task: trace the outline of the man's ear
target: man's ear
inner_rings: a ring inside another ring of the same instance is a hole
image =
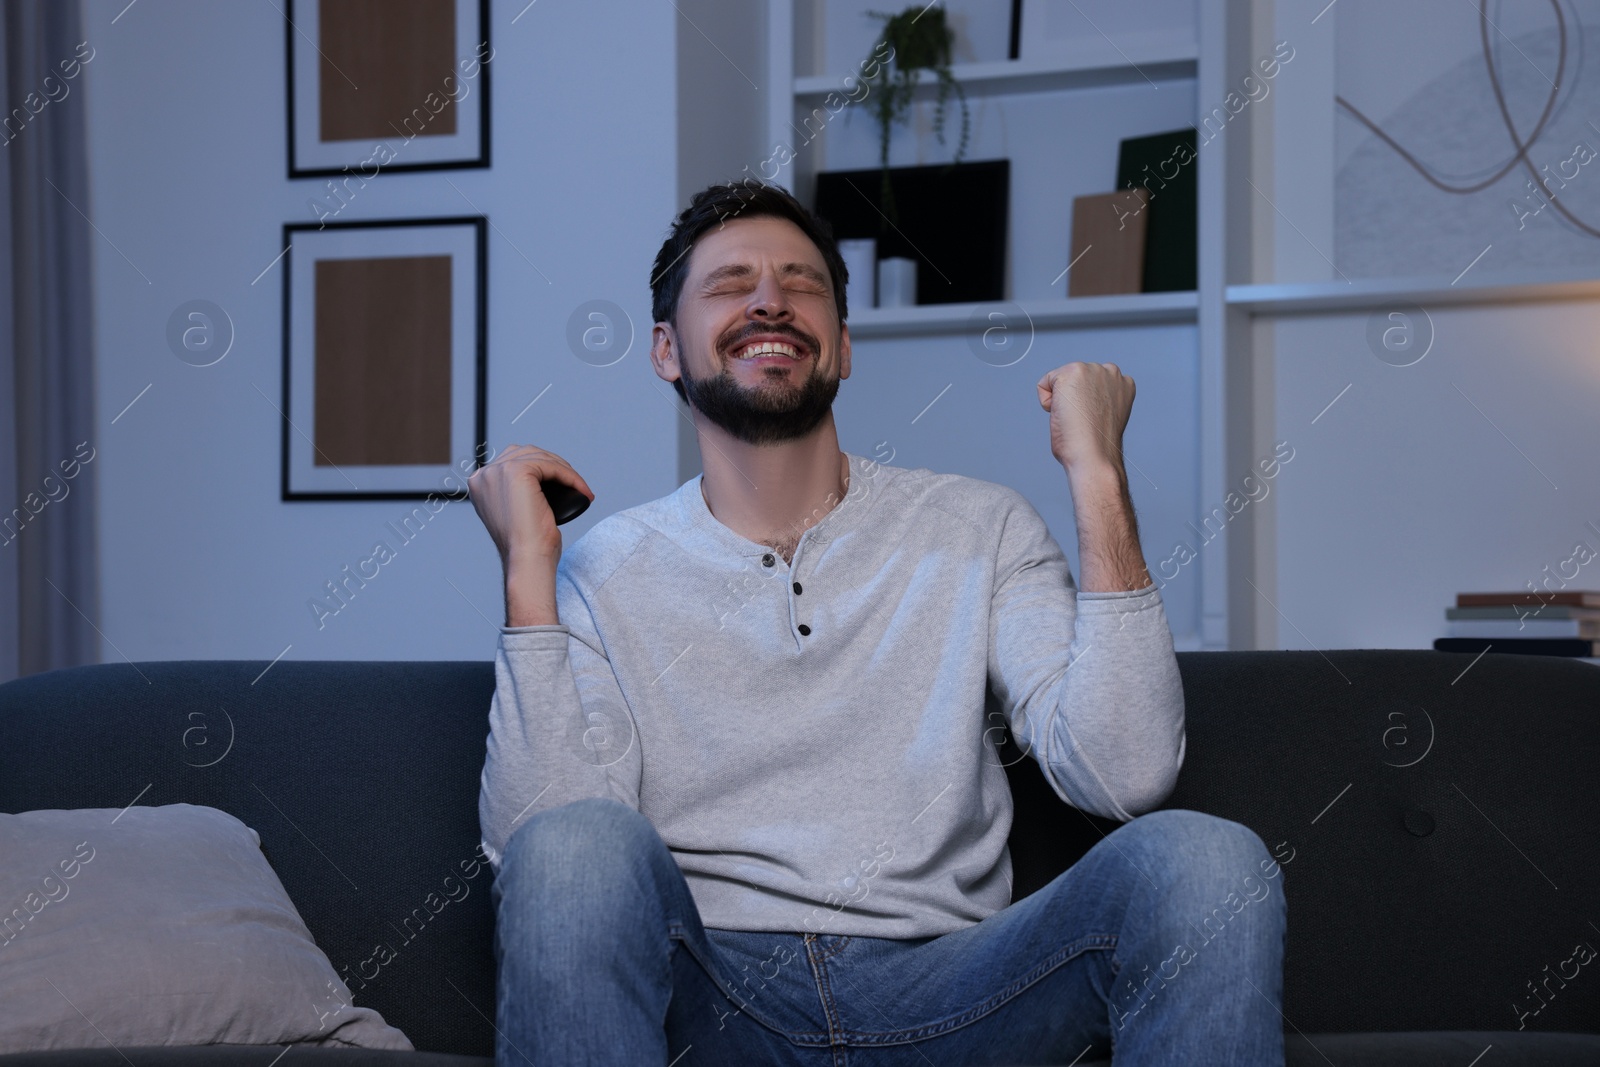
[[[851,364],[850,360],[851,352],[850,340],[847,323],[842,323],[840,335],[840,379],[849,378]]]
[[[680,350],[676,332],[670,322],[658,322],[653,325],[650,358],[658,376],[668,382],[676,381],[681,375],[678,359]]]

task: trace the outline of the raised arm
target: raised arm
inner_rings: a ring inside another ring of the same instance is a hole
[[[1120,439],[1131,409],[1135,386],[1111,364],[1072,363],[1049,373],[1039,382],[1040,405],[1050,412],[1052,451],[1067,473],[1077,524],[1084,585],[1080,591],[1062,553],[1036,509],[1017,493],[1005,515],[991,618],[991,680],[1019,745],[1036,759],[1059,797],[1084,810],[1125,821],[1160,804],[1172,791],[1186,751],[1182,684],[1163,603],[1145,568],[1123,465]]]
[[[1071,490],[1078,535],[1082,591],[1088,592],[1130,592],[1153,585],[1142,554],[1122,453],[1122,439],[1136,393],[1136,384],[1113,364],[1072,362],[1045,375],[1037,385],[1041,406],[1050,413],[1051,452],[1065,469]]]

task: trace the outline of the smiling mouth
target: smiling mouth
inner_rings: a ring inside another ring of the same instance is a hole
[[[804,357],[804,351],[797,346],[788,342],[770,341],[759,341],[737,348],[730,354],[730,358],[743,361],[755,361],[765,359],[786,359],[791,362],[797,362]]]

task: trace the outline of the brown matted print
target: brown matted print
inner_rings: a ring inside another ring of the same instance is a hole
[[[430,118],[426,132],[430,135],[454,135],[457,131],[456,100],[440,91],[441,83],[455,72],[456,57],[456,0],[322,0],[318,6],[320,65],[319,138],[324,141],[392,138],[415,109],[432,94],[443,101],[441,109]]]
[[[451,257],[446,255],[320,260],[315,261],[315,464],[319,466],[437,464],[450,462],[452,341]]]

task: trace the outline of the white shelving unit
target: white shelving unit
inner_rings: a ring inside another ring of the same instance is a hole
[[[1097,42],[1102,58],[1072,62],[1005,60],[954,64],[953,70],[974,109],[974,142],[978,141],[978,107],[991,108],[990,152],[968,152],[967,158],[1011,158],[1011,230],[1006,303],[853,310],[849,324],[858,366],[881,345],[897,359],[911,340],[920,354],[958,354],[975,316],[986,307],[1021,309],[1036,332],[1066,352],[1080,335],[1108,353],[1087,357],[1127,365],[1146,351],[1145,368],[1176,357],[1185,363],[1173,372],[1195,392],[1168,403],[1190,404],[1188,411],[1149,409],[1143,382],[1144,432],[1175,433],[1166,426],[1196,427],[1192,435],[1162,443],[1190,464],[1186,485],[1135,475],[1142,535],[1152,574],[1187,519],[1197,521],[1229,493],[1229,473],[1246,474],[1257,457],[1248,414],[1232,420],[1245,428],[1230,434],[1229,404],[1248,404],[1248,391],[1225,375],[1228,334],[1248,320],[1248,312],[1230,307],[1225,284],[1227,216],[1246,207],[1225,197],[1224,170],[1246,165],[1249,139],[1237,135],[1202,150],[1196,159],[1201,207],[1197,291],[1067,299],[1058,276],[1055,297],[1039,292],[1067,264],[1071,197],[1112,190],[1117,140],[1192,125],[1228,92],[1227,72],[1248,70],[1249,29],[1235,2],[1196,0],[1197,40],[1145,49],[1128,42]],[[767,0],[767,75],[777,90],[767,96],[765,146],[807,144],[774,180],[810,204],[814,174],[823,171],[875,167],[876,155],[861,152],[861,132],[839,135],[848,148],[835,150],[832,127],[813,139],[805,136],[856,83],[847,73],[796,69],[796,6],[806,0]],[[1237,562],[1254,551],[1252,532],[1243,523],[1231,526],[1193,562],[1186,619],[1172,618],[1176,645],[1184,649],[1251,647],[1257,598]],[[1039,150],[1040,138],[1077,136],[1080,130],[1087,143],[1056,166],[1066,148]],[[938,81],[925,72],[915,99],[932,100]],[[1085,178],[1090,157],[1105,162],[1104,178]],[[1147,522],[1147,510],[1166,517],[1166,527]],[[829,0],[811,0],[829,17]],[[953,95],[946,113],[959,122]]]

